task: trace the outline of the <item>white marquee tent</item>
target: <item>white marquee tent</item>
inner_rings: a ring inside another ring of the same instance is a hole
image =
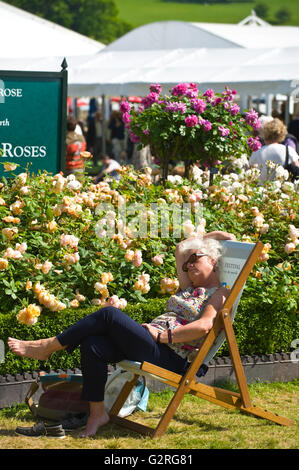
[[[250,25],[238,24],[202,23],[195,23],[179,21],[162,21],[141,26],[126,34],[106,47],[107,51],[151,50],[158,49],[195,48],[265,48],[284,47],[299,47],[299,27],[289,26],[271,26],[264,22],[262,26],[255,23]]]
[[[29,13],[25,11],[0,1],[0,23],[2,43],[0,54],[1,59],[21,58],[33,58],[51,56],[74,56],[91,54],[95,54],[105,47],[102,43],[93,40],[85,36]],[[16,60],[16,70],[21,70]]]
[[[104,51],[90,57],[72,57],[67,59],[69,67],[69,96],[134,95],[147,95],[149,84],[158,82],[163,85],[163,90],[167,93],[170,88],[179,82],[198,82],[200,89],[213,88],[217,91],[223,91],[226,85],[236,89],[240,95],[282,94],[289,95],[295,91],[296,82],[299,84],[299,47],[287,48],[259,49],[228,48],[210,49],[206,48],[165,50],[131,51]],[[59,70],[63,57],[32,59],[29,64],[25,59],[17,61],[21,70]],[[15,61],[13,59],[9,68],[13,69]],[[0,70],[3,69],[1,58],[0,60]],[[6,60],[6,67],[10,63]]]
[[[42,70],[54,71],[58,70],[65,55],[69,66],[69,96],[134,95],[146,95],[149,84],[158,82],[162,84],[165,93],[176,83],[186,81],[199,83],[200,89],[213,88],[221,92],[225,85],[235,88],[241,97],[241,107],[247,107],[247,96],[259,96],[263,94],[268,96],[268,111],[270,110],[271,94],[282,94],[290,96],[299,82],[299,28],[262,25],[239,25],[191,23],[169,21],[154,23],[140,27],[124,36],[97,53],[73,56],[61,50],[51,57],[44,53],[33,59],[0,57],[0,70]]]
[[[213,87],[219,91],[223,90],[225,85],[232,86],[242,92],[253,94],[267,93],[271,89],[273,93],[290,94],[294,79],[299,78],[299,47],[293,48],[257,49],[209,49],[205,48],[145,51],[131,51],[103,52],[79,65],[71,67],[69,73],[69,90],[71,94],[79,96],[83,94],[98,96],[102,94],[110,94],[127,95],[136,94],[143,95],[148,93],[148,85],[157,82],[163,84],[165,91],[179,82],[198,82],[200,88]]]

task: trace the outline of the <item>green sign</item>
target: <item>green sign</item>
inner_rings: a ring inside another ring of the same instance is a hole
[[[65,161],[66,104],[67,96],[67,80],[66,61],[61,65],[65,68],[60,72],[10,72],[0,71],[0,154],[0,162],[16,163],[20,165],[13,173],[20,173],[26,171],[37,174],[39,170],[45,170],[54,174],[64,169]],[[0,176],[4,175],[4,166],[0,164]]]

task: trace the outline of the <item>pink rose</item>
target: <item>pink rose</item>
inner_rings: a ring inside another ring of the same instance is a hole
[[[129,112],[130,110],[130,105],[127,101],[123,101],[122,103],[121,101],[120,107],[120,111],[123,113]]]
[[[199,99],[192,99],[191,102],[193,109],[199,114],[203,113],[206,107],[206,103],[203,100]]]
[[[211,122],[207,120],[202,120],[198,123],[203,127],[204,132],[205,130],[206,132],[211,130],[212,126]]]
[[[185,95],[188,90],[189,87],[187,83],[181,83],[173,87],[171,91],[172,95],[176,96]]]
[[[191,115],[186,117],[185,122],[187,127],[194,127],[197,123],[198,125],[198,117],[195,115]]]
[[[162,90],[162,86],[159,84],[151,84],[150,87],[150,91],[155,93],[160,94]]]
[[[252,138],[254,137],[250,137],[247,142],[249,147],[252,151],[256,151],[260,149],[262,145],[258,137]]]
[[[157,266],[159,266],[163,264],[163,256],[159,255],[157,255],[152,258],[153,263]]]
[[[229,135],[230,131],[228,128],[224,128],[223,126],[219,126],[218,129],[218,130],[222,137],[225,137]]]
[[[284,250],[287,254],[291,254],[296,248],[295,243],[291,242],[291,243],[286,244],[284,248]]]
[[[233,115],[233,116],[238,114],[240,110],[239,106],[237,104],[233,104],[229,109],[230,114]]]
[[[211,99],[212,97],[213,99],[214,94],[214,90],[212,89],[207,89],[203,94],[203,96],[205,96]]]
[[[143,259],[142,261],[142,252],[140,250],[136,250],[135,252],[132,260],[134,267],[139,267],[142,263]]]
[[[119,299],[117,295],[115,295],[111,296],[106,302],[106,305],[116,307],[114,308],[119,308]]]
[[[131,119],[129,114],[128,112],[124,112],[122,116],[122,119],[125,124],[126,124],[130,123]]]
[[[134,133],[130,132],[129,134],[131,142],[134,143],[138,143],[140,140],[140,138],[136,135]]]

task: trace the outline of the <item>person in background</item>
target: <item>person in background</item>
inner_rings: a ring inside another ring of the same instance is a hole
[[[86,150],[86,143],[85,139],[83,135],[76,132],[77,121],[74,116],[69,116],[67,120],[66,148],[66,159],[65,172],[66,176],[73,173],[82,173],[84,170],[84,161],[81,157],[80,154]]]
[[[289,123],[288,128],[288,132],[296,137],[296,138],[299,142],[299,114]]]
[[[120,163],[121,163],[121,155],[125,148],[125,129],[124,124],[122,120],[122,114],[118,111],[112,111],[108,125],[110,132],[110,137],[112,144],[112,150],[114,159]]]
[[[256,134],[259,138],[263,146],[264,144],[265,146],[264,138],[263,134],[265,125],[270,122],[273,121],[274,118],[272,116],[266,115],[261,115],[259,118],[261,124],[260,128],[257,129]]]
[[[109,176],[113,178],[114,179],[119,180],[120,176],[117,170],[121,167],[119,163],[108,155],[101,155],[100,158],[101,163],[102,162],[103,166],[101,172],[95,177],[94,181],[96,184],[101,181],[102,181],[105,176]]]
[[[274,172],[269,174],[266,163],[267,161],[271,161],[284,167],[286,160],[286,146],[282,144],[287,134],[287,130],[286,127],[280,119],[275,118],[263,126],[263,136],[265,145],[255,152],[253,152],[249,160],[250,166],[256,165],[261,169],[260,182],[262,183],[268,180],[272,180],[274,177]],[[289,156],[289,162],[299,167],[299,157],[295,150],[292,147],[288,146]]]
[[[282,143],[283,145],[292,147],[298,154],[299,148],[299,143],[295,135],[294,135],[289,132],[288,131],[283,142]],[[257,134],[259,136],[260,140],[264,146],[263,132],[265,124],[272,121],[274,118],[271,116],[267,116],[263,115],[259,118],[261,123],[261,127],[258,129]],[[284,121],[280,116],[279,114],[278,119],[280,119],[283,123]]]

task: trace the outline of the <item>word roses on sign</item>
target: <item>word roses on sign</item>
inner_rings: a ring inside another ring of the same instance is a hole
[[[45,157],[47,154],[47,147],[45,146],[18,146],[12,147],[14,146],[10,143],[0,143],[0,149],[2,145],[2,149],[3,153],[2,157],[12,157],[10,158],[17,157]]]
[[[95,214],[102,217],[96,224],[95,231],[97,238],[111,238],[116,235],[125,236],[129,236],[129,238],[164,238],[176,238],[187,237],[196,232],[199,234],[204,232],[205,228],[203,224],[203,208],[202,204],[185,203],[181,204],[176,203],[168,204],[166,202],[145,204],[141,203],[126,204],[126,198],[120,197],[117,207],[109,203],[101,203],[96,208]],[[194,217],[194,223],[190,220]]]

